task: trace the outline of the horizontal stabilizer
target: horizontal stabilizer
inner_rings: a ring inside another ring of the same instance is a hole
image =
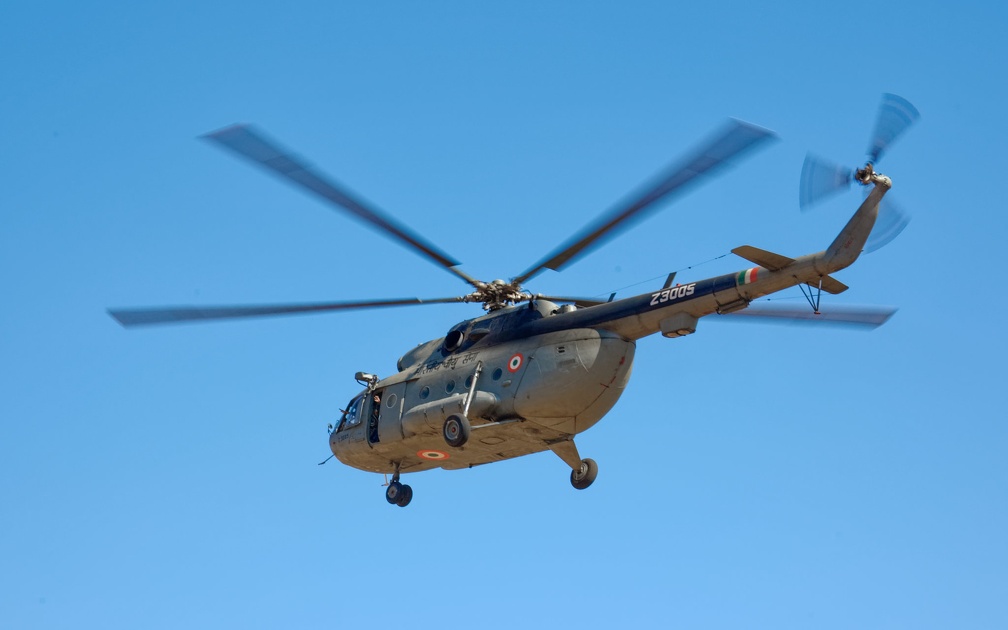
[[[833,278],[827,275],[821,278],[821,290],[834,295],[846,291],[849,287]],[[808,285],[814,288],[820,285],[809,282]]]
[[[784,268],[793,263],[795,259],[747,245],[744,245],[730,250],[735,254],[766,269],[773,271],[777,271]]]

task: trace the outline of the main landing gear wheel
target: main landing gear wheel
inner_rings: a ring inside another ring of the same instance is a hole
[[[456,448],[463,446],[468,441],[471,430],[471,426],[467,418],[463,415],[457,414],[453,414],[446,419],[443,426],[443,436],[446,443],[450,446]]]
[[[389,504],[397,505],[400,507],[406,507],[410,502],[413,496],[413,492],[411,486],[402,484],[398,481],[392,481],[388,486],[386,490],[386,499]]]
[[[581,460],[580,468],[572,470],[570,479],[572,486],[576,489],[582,490],[588,488],[596,479],[598,472],[598,467],[596,463],[593,459],[587,458]]]
[[[400,495],[396,502],[399,507],[406,507],[411,501],[413,496],[413,492],[411,486],[407,485],[403,485],[401,491]]]

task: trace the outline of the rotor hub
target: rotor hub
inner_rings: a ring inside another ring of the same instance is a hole
[[[855,172],[855,179],[863,185],[867,185],[871,183],[874,172],[874,165],[869,161],[863,168],[859,169]]]
[[[461,298],[465,302],[482,302],[484,310],[493,311],[523,301],[532,300],[532,295],[524,291],[521,286],[516,283],[509,283],[503,280],[498,279],[488,283],[478,282],[476,291]]]

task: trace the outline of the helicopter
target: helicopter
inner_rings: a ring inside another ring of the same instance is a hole
[[[615,406],[628,385],[638,340],[657,333],[670,339],[694,334],[701,317],[720,315],[815,320],[877,327],[889,319],[896,309],[868,308],[819,310],[821,293],[838,294],[849,288],[831,275],[856,261],[873,235],[882,200],[893,181],[874,169],[883,152],[920,114],[903,98],[885,94],[866,164],[847,170],[810,155],[803,169],[800,191],[802,208],[857,183],[868,195],[825,250],[793,258],[745,244],[730,251],[754,265],[730,274],[678,284],[671,273],[660,289],[626,298],[605,300],[531,293],[523,285],[546,269],[558,271],[673,198],[730,166],[734,161],[776,138],[772,131],[734,118],[683,156],[641,192],[628,197],[510,280],[481,281],[468,275],[450,255],[383,212],[366,203],[250,125],[232,125],[202,137],[258,165],[395,240],[461,279],[472,289],[465,295],[430,299],[406,298],[282,305],[108,309],[123,327],[267,316],[449,303],[479,303],[486,313],[451,326],[444,335],[417,345],[398,360],[396,373],[383,378],[361,371],[354,375],[362,390],[350,399],[335,425],[329,424],[328,444],[333,457],[354,468],[392,476],[385,486],[386,502],[405,508],[414,494],[400,475],[437,468],[457,470],[550,450],[570,468],[570,485],[579,490],[590,487],[598,476],[597,462],[581,456],[573,438],[599,422]],[[754,300],[799,285],[811,309],[749,307]],[[902,213],[880,235],[887,243],[906,226]]]

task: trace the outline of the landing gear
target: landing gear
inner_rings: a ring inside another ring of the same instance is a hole
[[[446,419],[443,428],[443,436],[446,443],[450,446],[456,448],[463,446],[468,441],[471,430],[471,426],[466,416],[458,414],[453,414]]]
[[[388,485],[386,489],[386,499],[389,504],[397,505],[400,507],[405,507],[412,501],[413,493],[411,486],[403,484],[399,481],[400,474],[397,465],[392,481]]]
[[[482,361],[478,361],[476,365],[465,401],[463,410],[461,414],[452,414],[445,421],[443,427],[443,437],[448,446],[455,448],[461,447],[468,441],[471,430],[471,425],[468,418],[469,408],[475,394],[476,386],[482,370]]]
[[[411,486],[403,484],[397,481],[392,481],[386,489],[386,499],[389,504],[397,505],[400,507],[406,507],[411,501],[413,494]]]
[[[548,448],[563,460],[571,469],[570,482],[575,489],[582,490],[590,486],[596,479],[598,472],[598,466],[594,460],[589,458],[581,459],[576,446],[571,437],[547,443]]]
[[[580,466],[572,470],[570,478],[572,486],[576,489],[582,490],[590,486],[596,478],[598,473],[598,467],[596,463],[593,459],[587,458],[582,460]]]

